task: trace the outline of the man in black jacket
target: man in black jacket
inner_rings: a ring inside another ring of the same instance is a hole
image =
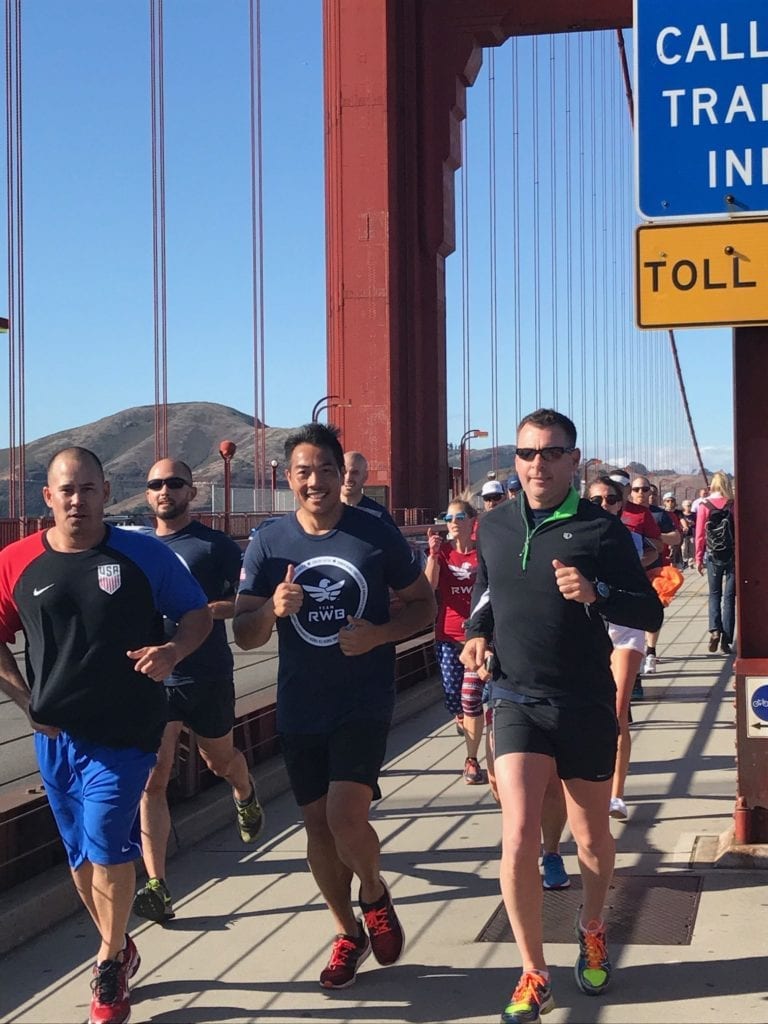
[[[476,670],[483,666],[492,640],[497,662],[492,691],[495,768],[503,815],[501,887],[514,936],[521,954],[523,973],[501,1017],[508,1024],[533,1024],[554,1005],[543,948],[538,852],[543,797],[553,758],[564,785],[570,827],[577,845],[585,899],[576,925],[580,949],[575,969],[577,984],[588,995],[599,995],[607,986],[611,972],[602,913],[614,866],[615,848],[609,827],[609,803],[617,740],[615,689],[610,667],[611,644],[604,621],[650,630],[659,629],[664,609],[644,574],[629,532],[619,519],[577,496],[572,483],[580,461],[574,424],[559,412],[543,409],[524,417],[518,429],[515,469],[522,484],[522,501],[504,503],[481,519],[478,536],[478,572],[462,661]]]

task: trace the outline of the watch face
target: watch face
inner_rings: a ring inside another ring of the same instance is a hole
[[[601,581],[596,584],[596,590],[598,594],[601,598],[607,599],[610,595],[610,586]]]

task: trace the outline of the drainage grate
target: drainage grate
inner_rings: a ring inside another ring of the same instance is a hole
[[[606,903],[606,918],[610,941],[622,944],[663,945],[690,945],[702,887],[702,877],[697,875],[673,876],[627,876],[614,876]],[[573,943],[576,915],[582,903],[580,878],[573,878],[570,889],[544,892],[543,909],[544,942],[552,943]],[[489,920],[475,940],[481,942],[514,942],[503,902]]]

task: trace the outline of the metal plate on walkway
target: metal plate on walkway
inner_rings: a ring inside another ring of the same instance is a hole
[[[609,941],[621,944],[674,945],[690,945],[702,887],[702,877],[698,875],[672,876],[627,876],[614,876],[608,895],[606,914]],[[550,943],[570,943],[575,941],[575,924],[577,912],[582,903],[581,880],[573,877],[571,887],[566,890],[544,892],[543,904],[544,941]],[[514,942],[503,902],[483,927],[475,942]]]

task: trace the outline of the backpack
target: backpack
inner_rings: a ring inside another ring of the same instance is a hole
[[[706,551],[709,558],[714,562],[720,564],[729,564],[733,562],[735,550],[734,545],[734,526],[732,512],[732,502],[728,501],[722,510],[706,499],[702,502],[709,510],[709,516],[705,525]]]

